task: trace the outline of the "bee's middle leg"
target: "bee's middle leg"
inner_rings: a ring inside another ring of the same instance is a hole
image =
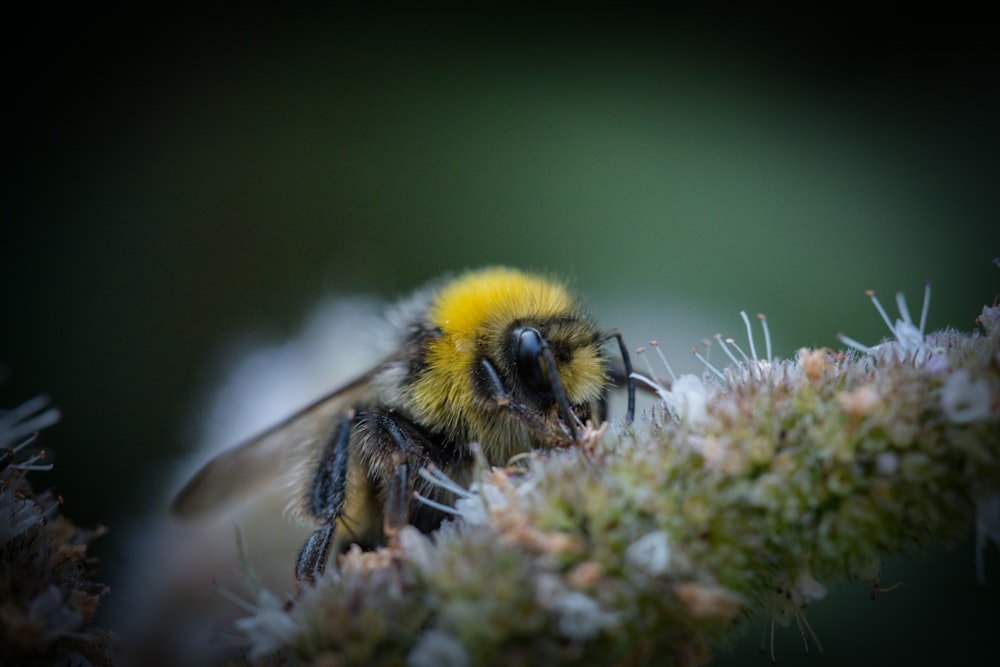
[[[297,588],[301,591],[304,584],[312,585],[325,570],[334,539],[337,519],[341,517],[344,510],[350,440],[355,416],[351,414],[342,419],[323,452],[312,488],[307,500],[308,509],[320,525],[306,541],[300,552],[296,563],[295,576]]]
[[[387,543],[392,546],[402,528],[409,524],[411,516],[410,506],[414,491],[415,480],[414,471],[427,461],[427,438],[417,432],[409,420],[392,412],[370,413],[370,431],[374,437],[367,441],[366,446],[373,462],[382,467],[387,473],[382,491],[383,495],[383,530]]]

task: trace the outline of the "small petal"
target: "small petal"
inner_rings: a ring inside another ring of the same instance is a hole
[[[891,476],[895,474],[899,468],[899,461],[898,456],[890,452],[879,454],[876,460],[876,469],[879,474],[885,476]]]
[[[289,644],[299,634],[299,628],[286,610],[277,595],[263,588],[258,595],[257,604],[257,611],[255,615],[234,621],[234,627],[250,640],[250,656],[252,660],[258,660]]]
[[[673,413],[683,422],[693,426],[703,423],[707,420],[707,410],[708,390],[702,379],[694,375],[689,374],[680,376],[663,398]]]
[[[603,629],[617,625],[620,621],[619,615],[604,611],[598,602],[586,594],[567,590],[558,577],[551,575],[542,575],[536,581],[536,595],[541,606],[554,612],[558,618],[558,626],[561,633],[570,640],[581,641],[590,639]]]
[[[800,574],[791,592],[793,602],[800,607],[822,599],[827,595],[827,588],[819,582],[807,571],[800,572]]]
[[[463,645],[457,640],[448,634],[438,630],[429,630],[422,635],[419,641],[407,658],[406,664],[410,667],[465,667],[470,664],[470,659]]]
[[[637,570],[652,576],[658,576],[667,572],[670,564],[671,552],[668,537],[664,531],[655,531],[644,536],[629,546],[625,554],[626,563]]]
[[[969,423],[986,419],[990,416],[992,401],[990,387],[987,381],[982,378],[972,380],[967,369],[960,369],[948,377],[942,390],[941,401],[941,407],[946,417],[953,423]]]
[[[499,488],[493,485],[476,483],[471,488],[472,496],[458,498],[454,506],[465,522],[471,525],[486,525],[490,523],[490,513],[503,508],[509,504],[509,500]]]
[[[431,541],[428,537],[412,526],[406,526],[400,532],[398,536],[399,546],[406,555],[407,559],[414,563],[420,570],[428,570],[433,564],[433,558]]]
[[[603,629],[617,625],[618,619],[615,614],[604,611],[594,599],[582,593],[569,591],[563,594],[559,600],[558,610],[560,614],[559,623],[559,628],[563,635],[570,639],[580,641],[590,639]]]
[[[977,319],[980,324],[989,336],[997,336],[1000,332],[1000,306],[994,306],[992,307],[984,307],[981,313]]]

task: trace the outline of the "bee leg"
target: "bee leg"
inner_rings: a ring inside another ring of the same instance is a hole
[[[395,546],[398,535],[402,528],[408,524],[410,512],[409,501],[413,492],[413,486],[409,473],[409,469],[406,463],[397,464],[388,482],[385,505],[383,515],[383,530],[389,547]]]
[[[606,342],[613,338],[617,341],[623,364],[623,371],[619,374],[616,370],[612,375],[615,385],[620,386],[625,385],[627,390],[627,409],[625,417],[626,423],[631,423],[634,421],[636,384],[632,374],[632,367],[630,358],[627,347],[621,334],[617,329],[607,332],[603,340]]]
[[[324,450],[307,504],[309,510],[320,525],[307,540],[301,550],[296,563],[295,574],[297,588],[300,593],[305,585],[312,585],[325,570],[334,538],[336,522],[344,510],[349,447],[354,418],[353,413],[343,418]]]
[[[599,397],[596,402],[594,415],[595,421],[595,427],[607,420],[608,410],[608,398],[606,390]]]
[[[567,424],[572,437],[568,439],[564,434],[554,431],[544,420],[538,412],[515,400],[505,388],[495,368],[487,359],[482,358],[479,363],[484,372],[487,386],[483,388],[496,405],[505,409],[529,428],[537,437],[546,442],[557,445],[565,445],[576,440],[576,426],[571,422]]]
[[[425,452],[426,438],[422,435],[415,433],[409,421],[398,415],[391,413],[379,413],[376,418],[377,431],[383,436],[372,442],[378,444],[377,456],[383,460],[391,472],[386,480],[384,490],[383,523],[383,532],[389,546],[394,546],[399,533],[410,521],[410,503],[414,490],[414,480],[411,474],[411,462],[420,463],[428,461]]]
[[[296,562],[296,582],[297,588],[300,592],[305,585],[314,585],[317,577],[322,575],[325,569],[334,535],[335,522],[328,522],[314,531],[303,546]]]

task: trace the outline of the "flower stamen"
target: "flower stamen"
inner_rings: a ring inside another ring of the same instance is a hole
[[[891,331],[895,332],[895,328],[887,313],[876,296],[874,290],[867,290],[865,293],[870,299],[883,320]]]
[[[18,463],[13,463],[16,456],[22,449],[38,441],[40,433],[36,432],[15,446],[6,448],[0,455],[0,471],[10,466],[21,471],[49,471],[55,466],[49,462],[49,464],[35,465],[37,461],[44,460],[46,456],[45,450],[42,450],[24,462]]]
[[[419,476],[436,486],[444,489],[453,493],[457,496],[468,499],[474,497],[474,495],[458,484],[437,467],[432,464],[421,468],[418,472]]]
[[[921,314],[919,329],[922,336],[925,331],[926,320],[929,310],[931,291],[931,283],[928,279],[925,283],[925,288],[924,299]]]
[[[773,358],[772,353],[772,345],[766,316],[758,312],[757,317],[761,322],[765,338],[766,352],[766,360],[770,362]]]
[[[732,353],[724,343],[728,343],[733,346],[742,353],[742,351],[735,344],[734,339],[730,338],[723,340],[721,334],[716,333],[714,337],[719,343],[725,353],[735,365],[740,366],[740,361]],[[743,356],[746,357],[745,353]]]
[[[650,344],[656,351],[662,362],[666,368],[672,382],[676,382],[677,377],[659,346],[659,342],[651,339]]]
[[[849,337],[842,333],[837,333],[836,336],[839,341],[847,346],[867,354],[874,355],[877,351],[875,347],[865,345],[854,339]]]
[[[745,324],[752,357],[753,361],[758,361],[753,336],[751,325],[750,321],[745,311],[740,311],[740,315]]]
[[[692,352],[696,358],[698,358],[706,368],[721,380],[725,380],[724,374],[708,361],[708,359],[700,353],[696,347],[692,347]]]
[[[650,377],[655,378],[656,376],[655,370],[653,368],[651,363],[645,353],[647,348],[643,347],[638,347],[635,352],[638,357],[642,358],[648,370]]]
[[[456,515],[462,514],[455,508],[436,501],[428,497],[422,495],[418,492],[414,491],[413,496],[416,500],[435,509],[449,514]]]
[[[872,290],[868,290],[864,293],[870,298],[873,304],[892,334],[894,341],[898,346],[898,351],[904,354],[915,353],[918,363],[923,363],[929,355],[927,354],[924,335],[930,303],[930,281],[925,281],[924,297],[919,325],[915,325],[906,304],[905,297],[901,291],[896,294],[897,306],[900,312],[900,318],[894,324]],[[866,346],[838,332],[837,338],[846,345],[865,353],[875,355],[886,343],[873,346]]]
[[[25,436],[42,430],[56,423],[60,418],[60,413],[57,408],[49,407],[50,398],[46,395],[39,395],[10,410],[0,411],[0,447],[6,447],[12,442],[19,440]]]

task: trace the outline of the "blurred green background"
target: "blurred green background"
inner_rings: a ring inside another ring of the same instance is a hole
[[[873,344],[887,333],[862,293],[874,288],[888,305],[899,288],[917,311],[925,278],[934,281],[930,326],[970,329],[979,310],[1000,291],[1000,276],[990,260],[1000,252],[997,199],[1000,95],[998,38],[991,26],[931,26],[896,32],[823,18],[787,28],[710,21],[688,16],[575,19],[555,16],[361,17],[311,8],[280,15],[153,11],[137,14],[76,8],[55,16],[38,13],[6,27],[5,221],[0,250],[2,406],[49,392],[64,411],[63,423],[45,433],[45,445],[57,452],[58,468],[35,479],[66,496],[66,513],[82,525],[111,524],[113,531],[97,548],[111,570],[126,557],[116,527],[163,508],[163,471],[190,446],[191,416],[214,378],[220,348],[245,331],[290,334],[322,295],[363,291],[393,298],[442,273],[495,262],[550,270],[569,277],[605,323],[623,327],[633,347],[659,337],[687,369],[691,344],[718,331],[740,333],[737,311],[767,312],[782,356],[804,345],[835,345],[838,330]],[[828,652],[809,664],[965,656],[996,629],[1000,562],[991,555],[992,589],[975,588],[971,539],[955,550],[896,561],[885,577],[907,585],[872,606],[860,586],[841,590],[810,613]],[[802,660],[795,631],[779,634],[779,659],[786,665]],[[756,630],[728,660],[755,660]]]

